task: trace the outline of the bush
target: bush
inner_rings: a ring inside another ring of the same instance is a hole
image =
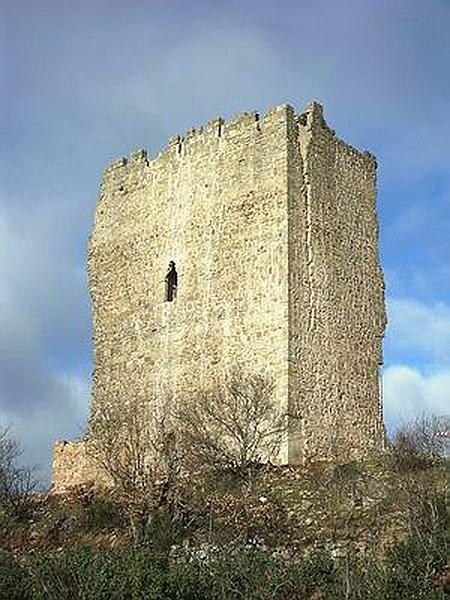
[[[98,496],[92,499],[84,508],[84,516],[86,528],[95,531],[99,531],[112,528],[120,524],[120,508],[118,504],[111,499],[106,497]]]
[[[34,556],[30,563],[30,571],[33,584],[33,599],[70,600],[81,597],[85,600],[95,600],[153,598],[157,600],[164,597],[159,593],[158,579],[163,577],[164,571],[147,549],[105,550],[82,549],[65,551],[55,555],[41,553]]]
[[[78,597],[87,600],[137,600],[143,598],[150,600],[212,600],[241,598],[259,600],[289,598],[293,600],[307,597],[319,588],[324,590],[333,588],[334,568],[331,558],[326,554],[317,554],[302,562],[288,565],[286,561],[254,548],[241,549],[232,553],[224,549],[194,556],[186,556],[178,561],[167,559],[147,548],[134,548],[123,550],[94,550],[83,548],[52,555],[45,553],[36,554],[28,560],[29,575],[11,559],[0,572],[6,571],[7,576],[0,580],[0,598],[9,598],[41,600],[71,600]]]
[[[425,469],[431,466],[436,460],[443,456],[445,445],[445,439],[438,436],[437,433],[439,429],[439,421],[436,417],[423,415],[408,423],[404,423],[391,444],[389,456],[391,466],[398,472],[413,471]]]
[[[418,535],[413,535],[393,547],[386,556],[383,578],[380,584],[381,597],[387,600],[395,600],[399,598],[423,599],[444,597],[433,591],[433,581],[436,576],[445,566],[447,559],[447,542],[443,536],[424,538]]]
[[[372,554],[361,554],[351,547],[338,558],[333,559],[328,551],[320,550],[307,557],[292,555],[287,557],[256,547],[233,548],[229,546],[197,548],[169,557],[149,547],[134,547],[115,550],[73,549],[51,554],[46,552],[34,553],[19,561],[5,555],[0,555],[0,600],[70,600],[74,599],[93,600],[232,600],[297,600],[316,598],[326,600],[442,600],[448,596],[449,589],[434,589],[433,584],[445,567],[448,547],[448,533],[436,532],[432,534],[414,534],[391,547],[383,561]]]
[[[6,553],[0,552],[0,600],[25,600],[32,597],[29,577],[27,571],[12,557]]]
[[[25,520],[29,518],[35,507],[33,493],[37,485],[34,475],[34,470],[29,468],[19,466],[19,459],[23,453],[23,449],[20,443],[13,438],[8,428],[0,429],[0,512],[3,520]]]
[[[346,555],[338,561],[336,569],[336,586],[324,597],[328,600],[338,600],[345,598],[349,600],[437,600],[446,598],[450,589],[439,590],[434,588],[434,582],[445,567],[447,559],[447,542],[443,536],[430,537],[424,538],[417,535],[413,535],[396,544],[389,549],[383,561],[368,553],[360,556],[355,549],[350,549]]]

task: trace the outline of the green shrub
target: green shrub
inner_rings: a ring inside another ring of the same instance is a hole
[[[352,549],[344,558],[339,560],[336,569],[336,576],[335,587],[325,597],[329,600],[338,600],[344,598],[351,600],[442,600],[447,597],[446,592],[433,590],[433,582],[446,565],[447,555],[447,546],[444,536],[422,538],[414,535],[394,545],[388,552],[383,562],[369,553],[360,555]]]
[[[28,574],[24,568],[20,565],[18,561],[6,553],[0,552],[0,600],[25,600],[32,597],[30,594],[30,584]]]
[[[341,558],[333,559],[328,551],[319,551],[305,558],[292,556],[288,559],[259,548],[247,547],[234,548],[226,547],[198,550],[170,557],[149,547],[108,550],[81,548],[61,551],[57,553],[37,552],[20,562],[5,555],[0,555],[0,600],[71,600],[79,598],[85,600],[285,600],[298,600],[314,597],[331,600],[444,600],[446,592],[433,590],[433,582],[446,565],[448,545],[448,534],[436,532],[432,535],[413,535],[392,547],[383,561],[370,554],[360,554],[352,547]]]
[[[99,531],[116,527],[121,523],[120,514],[120,506],[110,498],[100,496],[98,497],[94,497],[84,508],[85,528]]]
[[[146,598],[157,600],[164,598],[160,593],[161,587],[158,582],[164,579],[164,570],[152,553],[145,549],[103,550],[81,549],[62,552],[58,555],[40,554],[36,556],[30,566],[33,581],[34,599],[62,600],[80,598],[84,600],[135,599]]]
[[[182,541],[183,533],[183,529],[181,523],[175,520],[169,510],[160,510],[155,513],[145,527],[145,539],[147,544],[157,552],[167,554],[170,550],[171,546]]]
[[[383,597],[387,600],[395,600],[399,598],[412,599],[439,598],[438,593],[433,593],[432,582],[437,573],[442,570],[446,563],[448,555],[448,541],[444,534],[429,537],[425,537],[415,534],[394,546],[387,554],[384,566]]]
[[[225,548],[204,557],[193,557],[178,561],[169,560],[147,548],[101,551],[84,548],[52,555],[41,553],[34,556],[29,562],[33,600],[67,600],[75,598],[86,600],[128,599],[169,600],[197,600],[242,599],[267,600],[275,598],[303,598],[317,589],[327,589],[333,586],[334,567],[330,557],[325,554],[317,554],[305,561],[289,564],[284,559],[272,557],[266,552],[256,549],[243,549],[229,554]]]

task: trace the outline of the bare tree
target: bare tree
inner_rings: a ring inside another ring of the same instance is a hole
[[[182,456],[171,420],[170,403],[161,404],[153,397],[130,396],[124,393],[121,398],[102,406],[101,410],[95,412],[91,419],[89,436],[87,445],[90,456],[96,460],[107,479],[112,483],[115,492],[121,499],[129,518],[135,543],[140,543],[144,537],[146,528],[160,509],[170,507],[180,479]]]
[[[34,469],[18,465],[18,461],[23,453],[23,449],[20,443],[12,436],[9,427],[0,430],[0,506],[7,510],[13,517],[22,517],[26,515],[31,505],[31,497],[37,486]]]
[[[232,470],[243,475],[247,474],[250,466],[255,463],[270,459],[277,455],[287,430],[287,414],[274,405],[274,381],[268,377],[260,374],[244,375],[240,369],[235,368],[224,382],[198,394],[193,400],[177,407],[177,418],[184,440],[194,461],[215,468]]]
[[[407,422],[403,422],[396,434],[391,446],[391,457],[396,468],[401,469],[406,469],[415,468],[426,465],[443,454],[445,449],[446,439],[438,435],[442,425],[439,418],[434,415],[427,415],[423,414]]]

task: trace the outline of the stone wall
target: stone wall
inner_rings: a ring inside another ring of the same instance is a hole
[[[93,389],[93,410],[100,410],[108,402],[122,403],[129,395],[145,395],[163,400],[167,393],[188,402],[194,391],[212,384],[213,380],[238,363],[247,372],[267,372],[276,379],[276,403],[287,403],[288,280],[287,175],[287,146],[286,131],[289,108],[281,105],[260,119],[253,113],[246,113],[229,122],[213,121],[202,130],[191,130],[184,139],[173,138],[167,149],[150,162],[143,151],[108,168],[103,179],[89,254],[89,273],[94,316],[95,366]],[[165,276],[170,261],[175,261],[178,274],[178,288],[175,302],[164,302]]]
[[[101,484],[107,486],[110,481],[106,474],[99,469],[98,462],[95,461],[87,450],[86,443],[83,439],[69,442],[65,441],[58,442],[54,445],[53,452],[52,477],[53,484],[52,489],[53,493],[62,493],[74,486],[93,484],[97,485]]]
[[[381,345],[386,323],[383,279],[378,259],[378,228],[376,212],[376,161],[370,153],[358,151],[340,140],[324,121],[320,105],[313,103],[304,114],[295,118],[297,128],[292,124],[289,130],[289,206],[290,322],[289,326],[290,400],[291,412],[298,415],[297,432],[290,445],[291,462],[324,457],[342,460],[349,460],[383,448],[384,436],[381,401],[379,394],[379,366],[382,362]]]
[[[300,116],[288,105],[277,106],[261,118],[255,113],[245,113],[226,123],[219,119],[170,140],[168,147],[151,161],[144,150],[115,162],[104,172],[89,250],[88,269],[93,308],[95,359],[92,411],[101,411],[109,403],[122,403],[135,395],[157,403],[172,395],[180,402],[191,402],[197,390],[207,387],[238,364],[244,371],[272,375],[276,383],[275,402],[290,412],[291,430],[277,461],[297,463],[316,458],[354,458],[383,447],[383,431],[378,374],[385,323],[383,281],[378,259],[378,228],[376,214],[376,161],[369,153],[358,151],[339,140],[324,121],[320,105],[313,103]],[[175,262],[178,275],[176,298],[171,302],[165,301],[165,277],[170,260]]]

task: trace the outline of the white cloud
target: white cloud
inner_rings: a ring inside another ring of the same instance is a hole
[[[388,429],[392,430],[402,421],[424,414],[441,416],[450,414],[450,367],[429,375],[425,375],[418,369],[403,365],[393,365],[385,369],[383,378],[384,398],[384,409],[385,419]]]
[[[385,419],[389,430],[395,429],[401,421],[410,419],[423,413],[439,415],[450,414],[450,306],[444,303],[425,304],[410,298],[391,298],[388,302],[388,313],[389,327],[385,345],[389,353],[394,359],[384,371],[383,378]]]
[[[398,351],[404,351],[419,352],[426,355],[429,362],[439,366],[450,365],[450,305],[440,302],[428,305],[409,298],[392,298],[387,300],[388,318],[388,329],[386,339],[386,344],[393,355]]]

